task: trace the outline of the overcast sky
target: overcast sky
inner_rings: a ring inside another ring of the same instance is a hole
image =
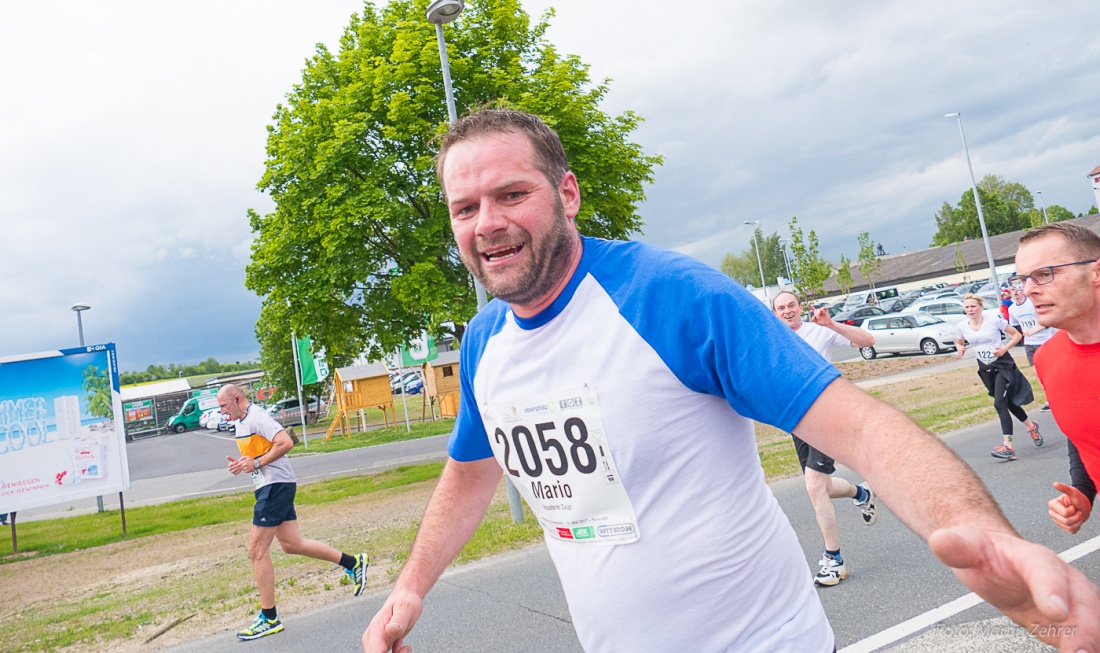
[[[725,254],[746,249],[754,220],[786,237],[790,216],[818,234],[825,258],[856,257],[856,235],[866,230],[891,253],[928,247],[935,229],[934,215],[945,200],[955,204],[970,184],[956,123],[943,114],[961,110],[976,175],[999,174],[1078,214],[1095,203],[1086,174],[1100,163],[1100,49],[1093,3],[994,1],[904,3],[863,0],[841,3],[774,0],[685,0],[676,4],[580,0],[528,0],[524,6],[535,17],[550,5],[558,11],[548,35],[560,52],[580,55],[595,79],[612,78],[605,111],[634,110],[646,119],[633,139],[666,159],[641,209],[646,225],[641,240],[686,253],[717,267]],[[259,352],[253,332],[260,301],[242,285],[251,241],[245,210],[271,211],[272,204],[254,188],[263,171],[265,127],[319,41],[334,47],[358,0],[234,0],[230,2],[0,1],[0,231],[0,356],[77,345],[75,301],[94,307],[83,315],[86,343],[116,342],[123,371],[157,363],[252,359]]]

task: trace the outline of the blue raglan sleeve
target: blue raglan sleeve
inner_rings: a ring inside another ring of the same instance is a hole
[[[460,345],[459,379],[460,383],[460,406],[453,430],[448,443],[448,454],[457,461],[468,462],[488,458],[493,456],[478,405],[473,383],[481,358],[490,339],[503,326],[507,312],[507,305],[499,300],[492,300],[468,325]]]
[[[740,415],[790,432],[824,390],[840,373],[768,310],[767,306],[726,275],[691,258],[639,244],[586,240],[586,246],[594,249],[592,273],[614,299],[620,311],[685,386],[697,392],[723,397]]]

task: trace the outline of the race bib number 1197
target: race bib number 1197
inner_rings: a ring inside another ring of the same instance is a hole
[[[581,544],[620,544],[636,541],[639,535],[634,509],[620,479],[611,450],[606,440],[598,398],[594,386],[585,386],[556,393],[540,399],[490,404],[482,407],[482,415],[495,457],[536,515],[545,532],[553,539]]]

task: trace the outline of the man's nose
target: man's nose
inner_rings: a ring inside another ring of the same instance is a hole
[[[504,210],[500,207],[492,203],[484,203],[478,213],[476,230],[475,231],[476,235],[480,237],[485,237],[506,229],[508,222],[506,218]]]

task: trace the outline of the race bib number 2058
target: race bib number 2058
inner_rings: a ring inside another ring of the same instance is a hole
[[[490,404],[482,407],[482,415],[495,457],[539,519],[540,524],[550,538],[580,544],[620,544],[636,541],[639,535],[635,513],[615,466],[613,455],[606,440],[598,398],[594,386],[587,385],[530,400]]]

